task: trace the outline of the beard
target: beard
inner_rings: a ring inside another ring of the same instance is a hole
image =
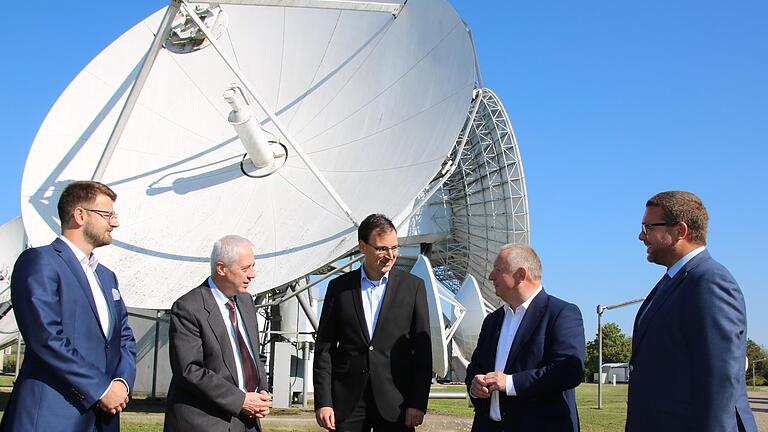
[[[663,242],[658,242],[651,246],[651,250],[647,254],[647,260],[652,263],[669,267],[673,264],[669,262],[674,254],[674,242],[670,241],[665,241]]]
[[[84,239],[94,248],[111,244],[112,240],[111,235],[107,230],[103,230],[96,227],[91,222],[86,222],[83,233]]]

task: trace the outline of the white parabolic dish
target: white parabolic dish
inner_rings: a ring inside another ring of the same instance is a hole
[[[464,358],[470,359],[477,345],[482,325],[486,315],[482,294],[477,281],[472,275],[468,275],[454,299],[464,306],[466,312],[454,335],[453,339]]]
[[[420,254],[410,273],[420,278],[424,281],[429,312],[430,332],[432,352],[432,369],[438,377],[444,377],[448,371],[448,358],[446,328],[445,321],[440,296],[440,287],[439,283],[436,279],[431,262],[423,255]]]
[[[229,18],[226,29],[217,40],[296,140],[350,208],[357,222],[373,211],[395,216],[407,208],[439,169],[464,123],[474,85],[472,46],[463,22],[445,0],[410,0],[396,19],[389,13],[227,5],[220,6]],[[226,234],[239,234],[255,243],[257,273],[250,292],[262,291],[294,280],[332,261],[356,245],[355,227],[289,145],[287,164],[275,174],[258,180],[243,176],[239,165],[245,151],[226,117],[231,109],[221,94],[237,80],[211,46],[189,54],[177,54],[161,50],[102,180],[118,193],[116,208],[121,226],[113,232],[114,245],[97,250],[98,258],[116,271],[128,306],[166,310],[176,298],[201,282],[209,272],[208,259],[213,241]],[[60,230],[55,204],[64,185],[73,180],[91,178],[136,74],[165,11],[159,11],[125,33],[96,57],[74,80],[56,102],[41,127],[30,150],[22,180],[21,205],[24,224],[33,247],[49,243]],[[278,134],[264,112],[256,111],[264,129]]]

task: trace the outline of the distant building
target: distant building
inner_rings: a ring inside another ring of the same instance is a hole
[[[602,383],[611,383],[615,380],[616,383],[629,383],[629,363],[605,363],[602,367]],[[598,374],[594,372],[593,381],[598,383]]]

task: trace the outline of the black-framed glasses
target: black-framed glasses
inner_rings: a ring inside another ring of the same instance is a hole
[[[654,227],[663,226],[671,226],[675,223],[659,222],[659,223],[655,223],[641,224],[641,229],[643,234],[647,235],[649,233],[648,232],[652,231]]]
[[[118,215],[115,211],[110,211],[94,209],[83,208],[84,210],[95,213],[99,215],[105,219],[107,221],[116,220],[118,219]]]
[[[397,255],[399,252],[399,245],[391,246],[374,246],[367,242],[365,242],[367,245],[374,249],[377,253],[382,255],[386,254],[390,251],[393,255]]]

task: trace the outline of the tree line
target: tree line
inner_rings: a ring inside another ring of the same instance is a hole
[[[610,363],[628,363],[631,357],[632,339],[624,334],[616,323],[605,323],[603,327],[603,364]],[[747,356],[749,360],[749,366],[745,373],[747,385],[753,385],[753,365],[754,367],[754,385],[763,386],[768,383],[768,350],[764,347],[748,338],[747,345]],[[598,335],[595,333],[595,339],[586,343],[584,377],[585,382],[592,382],[594,376],[598,371]]]

